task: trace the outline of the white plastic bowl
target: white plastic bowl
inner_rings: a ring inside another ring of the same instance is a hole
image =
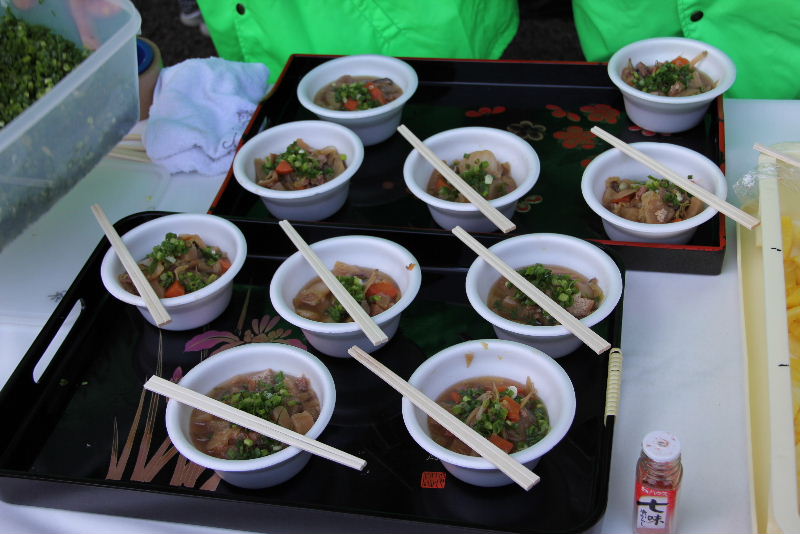
[[[297,96],[302,106],[324,120],[341,124],[353,130],[362,140],[365,146],[377,144],[392,136],[400,122],[404,105],[413,95],[417,88],[418,78],[413,68],[404,61],[390,56],[367,54],[340,57],[326,62],[309,71],[300,81],[297,87]],[[373,76],[377,78],[388,77],[403,90],[403,94],[396,99],[382,106],[366,110],[348,111],[331,110],[314,103],[314,97],[324,87],[345,74],[353,76]]]
[[[320,360],[308,352],[293,346],[279,343],[253,343],[232,348],[206,359],[190,370],[180,381],[180,385],[201,393],[207,394],[216,387],[239,375],[271,369],[298,377],[306,376],[320,401],[321,413],[305,436],[317,439],[331,419],[336,399],[335,385],[330,372]],[[231,460],[214,457],[201,452],[193,445],[190,434],[190,418],[193,408],[170,399],[166,406],[165,422],[170,439],[180,453],[190,461],[203,467],[215,470],[222,479],[235,486],[252,489],[272,487],[294,477],[307,464],[311,454],[293,446],[261,458],[246,460]]]
[[[121,236],[135,261],[140,262],[152,251],[153,247],[161,243],[169,231],[178,234],[197,234],[210,246],[216,246],[226,253],[231,262],[230,268],[218,279],[200,290],[177,297],[163,298],[161,302],[171,317],[171,321],[159,328],[176,331],[192,329],[207,324],[219,316],[229,304],[233,288],[233,280],[243,265],[247,255],[247,245],[243,234],[232,222],[217,216],[206,214],[186,214],[167,215],[145,222]],[[149,323],[156,324],[142,297],[133,294],[124,289],[118,278],[125,270],[114,250],[109,248],[101,264],[101,278],[107,290],[117,299],[136,306]]]
[[[334,123],[322,121],[297,121],[271,127],[253,137],[240,148],[233,161],[234,176],[241,186],[260,197],[268,210],[273,216],[279,219],[306,221],[319,221],[331,216],[341,208],[348,196],[350,180],[358,170],[364,158],[364,147],[359,137],[349,129]],[[257,185],[255,181],[255,158],[264,158],[272,153],[279,154],[285,152],[288,146],[298,138],[302,139],[310,146],[316,149],[321,149],[327,146],[334,146],[340,154],[346,155],[346,169],[338,176],[324,184],[304,190],[290,191],[280,191]]]
[[[464,154],[479,150],[491,150],[500,163],[509,162],[511,169],[511,174],[517,185],[515,190],[499,198],[488,202],[509,219],[513,216],[517,201],[530,191],[537,181],[540,173],[540,163],[537,153],[528,142],[516,135],[500,129],[484,127],[463,127],[444,131],[425,139],[423,143],[448,165],[457,159],[462,159]],[[480,232],[496,230],[496,226],[473,204],[443,200],[427,192],[427,186],[434,168],[415,148],[406,158],[403,169],[405,183],[413,195],[426,203],[435,222],[447,231],[459,225],[467,231]]]
[[[421,269],[415,257],[405,248],[389,240],[370,236],[352,235],[326,239],[310,245],[312,249],[330,270],[337,261],[360,266],[378,269],[392,277],[400,288],[401,298],[395,305],[372,318],[390,339],[396,333],[402,313],[415,298],[421,285]],[[300,252],[296,252],[282,263],[274,274],[270,286],[270,298],[277,313],[287,321],[300,328],[311,345],[323,354],[344,358],[350,357],[346,350],[355,345],[371,353],[381,347],[375,347],[355,322],[341,323],[328,323],[311,320],[296,314],[292,302],[300,289],[317,276]]]
[[[608,74],[613,83],[621,90],[627,114],[632,122],[644,129],[662,133],[673,133],[688,130],[700,122],[711,102],[730,88],[736,77],[736,67],[730,58],[721,50],[707,43],[682,37],[660,37],[638,41],[625,46],[612,55],[608,63]],[[653,95],[637,89],[622,81],[621,74],[629,59],[634,66],[640,61],[648,65],[653,65],[656,61],[665,62],[680,56],[690,60],[706,50],[709,55],[696,66],[717,83],[713,90],[698,95],[679,97]]]
[[[581,180],[581,191],[588,206],[601,217],[603,226],[610,239],[625,242],[642,242],[672,244],[684,244],[691,240],[698,226],[717,215],[717,210],[709,206],[695,216],[682,221],[662,224],[654,224],[631,221],[613,213],[601,205],[606,179],[615,176],[625,179],[646,180],[647,176],[651,175],[661,178],[648,167],[626,155],[617,148],[612,148],[594,158],[585,169]],[[677,145],[666,143],[642,142],[630,144],[635,148],[670,168],[679,175],[685,177],[691,175],[697,184],[712,192],[721,199],[725,199],[727,194],[727,184],[725,176],[715,163],[696,151]]]
[[[533,470],[541,457],[555,447],[567,433],[573,422],[576,406],[574,389],[570,378],[560,365],[541,351],[526,345],[512,341],[492,339],[483,339],[464,342],[444,349],[426,360],[410,377],[409,383],[434,400],[450,387],[464,380],[477,377],[494,376],[510,379],[525,384],[529,376],[548,411],[551,428],[548,434],[538,443],[511,456],[527,467]],[[438,459],[453,476],[469,484],[487,487],[493,487],[511,484],[512,480],[484,458],[465,455],[454,452],[436,443],[430,436],[427,414],[418,409],[407,398],[402,399],[403,420],[408,431],[419,446]],[[468,365],[466,357],[467,353],[474,356]]]
[[[581,320],[587,326],[591,327],[604,319],[614,310],[622,295],[623,283],[619,268],[607,254],[595,245],[573,236],[550,233],[522,235],[506,239],[494,245],[489,249],[515,270],[538,263],[569,268],[589,278],[596,278],[605,297],[595,311]],[[495,332],[499,338],[521,342],[541,350],[553,358],[565,356],[580,347],[582,342],[564,326],[537,326],[521,324],[502,317],[490,309],[487,303],[491,287],[502,276],[481,258],[477,258],[468,269],[466,280],[466,291],[469,302],[475,311],[493,325]]]

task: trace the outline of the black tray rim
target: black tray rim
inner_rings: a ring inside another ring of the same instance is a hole
[[[326,532],[338,532],[339,527],[329,530],[331,515],[346,518],[354,523],[341,527],[341,532],[372,532],[375,524],[397,527],[405,524],[417,532],[439,532],[448,531],[507,534],[524,531],[482,529],[471,525],[448,522],[431,522],[379,512],[360,514],[328,507],[316,508],[308,504],[286,505],[241,495],[216,494],[193,488],[171,487],[166,492],[162,487],[129,480],[114,480],[72,477],[41,473],[32,473],[0,467],[0,500],[10,503],[142,519],[151,519],[225,528],[231,528],[231,522],[217,520],[218,511],[209,512],[194,520],[184,514],[165,512],[172,504],[160,503],[156,510],[126,507],[124,499],[118,496],[132,492],[158,504],[157,496],[188,502],[225,503],[221,506],[247,507],[257,506],[283,513],[290,517],[303,518],[297,513],[320,512]],[[111,244],[102,238],[50,317],[0,391],[0,406],[9,406],[17,402],[34,402],[28,413],[33,415],[46,399],[20,399],[13,394],[14,385],[31,378],[34,369],[76,304],[87,305],[76,296],[86,277],[92,276],[91,267],[99,264]],[[607,507],[615,415],[605,417],[599,456],[603,460],[594,467],[602,475],[594,481],[603,485],[592,511],[582,523],[565,532],[583,532],[596,524],[605,512]],[[121,235],[143,221],[175,213],[168,211],[142,211],[122,218],[113,225]],[[621,341],[622,311],[625,290],[623,281],[623,294],[612,317],[615,346]],[[278,225],[278,221],[259,220],[235,216],[217,215],[237,224]],[[411,232],[400,228],[363,228],[346,225],[345,230],[353,228],[380,233],[428,233],[424,230]],[[52,362],[58,361],[58,354],[67,344],[70,335],[76,335],[79,330],[79,318],[54,356]],[[49,365],[40,379],[42,383],[52,382],[57,366]],[[619,266],[624,278],[625,268],[614,251],[601,246]],[[89,498],[64,499],[66,487]],[[269,528],[266,532],[298,532],[288,520],[286,530]],[[317,223],[293,223],[297,229],[318,227]],[[13,447],[7,444],[0,452],[0,464],[5,464],[5,453]],[[244,530],[259,530],[246,520],[238,528]],[[492,240],[486,241],[487,236],[478,234],[475,238],[489,246]],[[442,235],[452,235],[441,229]]]

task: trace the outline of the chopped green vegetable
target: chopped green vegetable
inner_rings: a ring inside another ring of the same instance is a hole
[[[466,170],[462,173],[457,172],[458,163],[454,163],[451,167],[468,185],[485,198],[489,198],[491,187],[496,177],[486,171],[490,162],[477,158],[472,162],[464,167]],[[455,201],[459,196],[459,191],[449,183],[442,185],[437,196],[445,200]],[[503,184],[500,189],[501,195],[505,193],[505,185]],[[470,154],[464,154],[464,159],[470,158]]]
[[[633,84],[636,88],[649,93],[655,93],[668,94],[672,86],[679,82],[687,87],[691,80],[695,70],[691,65],[677,65],[671,62],[660,63],[655,72],[649,76],[642,76],[639,72],[634,69],[632,70],[633,80]]]
[[[377,99],[373,98],[368,88],[366,82],[340,83],[335,89],[335,101],[344,107],[348,101],[355,101],[356,105],[355,109],[361,110],[368,109],[380,106],[381,104]]]
[[[63,77],[90,55],[91,51],[79,47],[44,26],[30,24],[14,15],[8,8],[0,21],[0,72],[0,128],[6,125],[36,101],[56,86]]]
[[[658,179],[651,175],[648,175],[648,180],[643,185],[648,189],[655,192],[660,192],[662,200],[677,211],[677,216],[682,218],[685,211],[688,207],[693,196],[667,179]],[[688,175],[688,179],[692,179],[693,175]]]
[[[152,261],[151,265],[155,265],[159,262],[164,262],[170,264],[176,262],[178,257],[186,253],[189,248],[187,242],[180,238],[174,233],[166,233],[164,241],[161,244],[154,246],[152,251],[148,256]]]
[[[285,161],[292,167],[292,172],[306,177],[312,179],[324,174],[326,175],[334,173],[333,167],[323,167],[321,161],[313,157],[294,140],[287,148],[285,152],[275,157],[265,160],[263,167],[264,171],[268,173],[276,169],[278,165],[281,161]]]
[[[299,401],[292,396],[285,383],[285,375],[282,371],[275,374],[272,382],[259,381],[252,390],[243,390],[223,396],[219,401],[274,423],[277,422],[272,411],[282,405],[296,405]],[[227,451],[228,459],[238,460],[251,459],[269,455],[286,447],[283,443],[259,434],[258,439],[245,438],[241,439]]]
[[[198,273],[194,271],[184,271],[179,274],[178,277],[180,281],[183,285],[187,293],[193,292],[203,288],[209,283]]]
[[[159,277],[159,282],[162,287],[167,288],[175,282],[175,276],[174,272],[170,271],[164,271]]]
[[[356,276],[337,276],[337,278],[358,303],[365,300],[365,289],[362,280]],[[344,322],[349,316],[343,305],[336,299],[334,303],[326,312],[334,322]]]
[[[458,390],[461,401],[448,408],[451,412],[465,423],[477,408],[482,415],[469,425],[486,438],[494,434],[501,435],[504,431],[518,429],[519,423],[509,419],[509,411],[503,402],[503,398],[507,397],[520,404],[524,397],[518,394],[516,387],[505,389],[496,393],[484,389],[472,387]],[[528,400],[524,409],[530,411],[535,421],[526,431],[526,438],[516,444],[515,450],[521,450],[531,446],[542,439],[549,431],[549,420],[546,408],[541,400],[534,396]]]
[[[201,251],[208,265],[213,265],[219,261],[222,256],[221,252],[218,251],[211,247],[204,247]]]
[[[536,264],[517,271],[535,286],[563,307],[568,308],[573,305],[575,295],[579,295],[580,291],[575,280],[570,276],[566,274],[555,274],[549,269],[540,264]],[[513,298],[527,306],[536,306],[537,304],[521,291],[517,289]],[[514,287],[511,282],[506,282],[506,286],[510,288]],[[544,312],[548,318],[550,316]]]

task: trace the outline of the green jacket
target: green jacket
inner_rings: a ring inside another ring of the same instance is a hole
[[[588,61],[607,61],[616,50],[632,42],[653,37],[681,36],[706,42],[723,50],[737,66],[737,79],[725,96],[738,98],[793,99],[800,97],[800,0],[573,0],[574,19],[583,51]]]
[[[395,56],[494,59],[499,58],[517,31],[519,21],[518,0],[199,0],[199,4],[218,54],[228,60],[265,63],[270,69],[270,83],[277,79],[290,55],[294,53],[342,55],[376,53]]]

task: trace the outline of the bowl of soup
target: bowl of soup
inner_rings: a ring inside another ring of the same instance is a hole
[[[679,37],[660,37],[638,41],[625,46],[612,55],[608,63],[608,74],[611,80],[622,92],[626,113],[632,122],[644,129],[662,133],[682,132],[696,126],[703,118],[711,102],[730,88],[736,77],[736,67],[728,55],[718,48],[706,43],[692,39]]]
[[[422,142],[429,148],[494,207],[509,219],[513,216],[517,201],[530,191],[538,179],[540,171],[540,163],[537,153],[527,141],[514,134],[500,129],[485,127],[463,127],[444,131],[427,138]],[[441,227],[447,230],[459,226],[468,231],[484,232],[496,230],[496,226],[474,205],[466,200],[415,148],[408,155],[402,168],[406,185],[412,194],[427,204],[433,220]]]
[[[395,57],[373,54],[343,56],[327,61],[308,72],[300,81],[297,87],[297,97],[302,106],[314,114],[320,119],[344,125],[353,130],[367,146],[378,144],[393,135],[400,122],[404,106],[413,95],[418,85],[418,76],[409,64]]]
[[[342,208],[348,197],[350,181],[358,170],[364,158],[364,147],[359,137],[350,129],[331,122],[310,120],[290,122],[271,127],[248,140],[237,152],[232,167],[237,182],[248,191],[260,197],[270,214],[279,219],[306,221],[318,221],[328,218]]]
[[[346,235],[319,241],[310,245],[313,250],[390,339],[397,331],[402,313],[415,298],[421,285],[421,269],[415,257],[404,247],[387,239],[361,235]],[[272,304],[279,315],[301,329],[308,341],[315,349],[328,356],[348,358],[347,350],[355,345],[370,353],[377,349],[347,313],[300,252],[296,252],[280,265],[273,276],[269,290]]]
[[[336,400],[335,383],[327,367],[313,354],[291,345],[278,343],[252,343],[228,349],[202,361],[181,377],[180,385],[203,394],[313,439],[318,439],[331,418]],[[214,471],[225,481],[238,487],[256,489],[274,486],[288,480],[300,472],[310,459],[311,453],[254,432],[171,399],[166,406],[165,421],[170,439],[178,451],[191,462]]]
[[[444,349],[429,358],[414,371],[409,380],[411,384],[528,468],[533,469],[542,457],[561,441],[572,425],[576,406],[575,393],[570,377],[557,362],[541,351],[519,342],[496,339],[481,339],[463,342]],[[487,460],[479,456],[405,398],[401,401],[404,425],[418,445],[442,462],[443,466],[455,477],[470,484],[488,487],[508,485],[514,482]]]
[[[234,223],[216,215],[183,213],[167,215],[150,220],[125,233],[121,238],[171,317],[171,321],[159,328],[166,330],[188,330],[208,324],[224,311],[231,299],[234,279],[247,258],[247,245],[244,235]],[[123,302],[136,306],[149,323],[156,325],[155,321],[133,285],[115,251],[110,247],[103,258],[100,269],[101,279],[111,295]]]
[[[588,327],[598,324],[614,310],[622,296],[623,284],[620,269],[608,254],[592,243],[572,236],[550,233],[520,235],[505,239],[488,249]],[[523,343],[539,349],[554,358],[565,356],[579,348],[582,342],[565,327],[557,323],[536,304],[509,282],[482,258],[477,258],[468,269],[465,286],[468,299],[474,310],[492,325],[497,337]]]
[[[585,168],[581,182],[581,192],[589,208],[601,217],[603,228],[610,239],[625,242],[641,242],[671,244],[685,244],[690,242],[698,227],[718,214],[717,210],[699,200],[616,148],[611,148],[594,158]],[[719,167],[705,156],[691,149],[669,143],[641,142],[630,145],[648,156],[662,163],[680,175],[686,177],[724,200],[727,194],[727,181]]]

